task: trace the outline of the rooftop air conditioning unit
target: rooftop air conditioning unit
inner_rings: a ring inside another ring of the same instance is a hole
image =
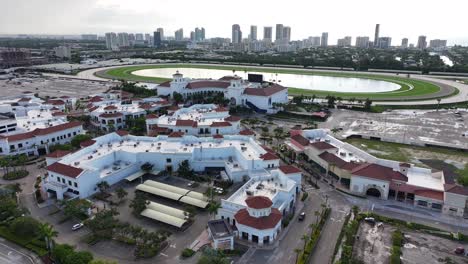
[[[81,164],[79,163],[81,162],[78,161],[74,162],[74,164],[75,166]]]

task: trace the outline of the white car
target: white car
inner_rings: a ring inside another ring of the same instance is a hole
[[[72,231],[75,231],[83,227],[84,226],[83,223],[79,223],[72,226]]]

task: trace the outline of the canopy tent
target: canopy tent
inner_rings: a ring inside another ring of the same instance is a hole
[[[206,208],[208,204],[208,202],[204,201],[194,198],[187,196],[183,196],[180,200],[181,202],[195,206],[202,208]]]
[[[137,179],[147,173],[141,170],[131,175],[126,178],[125,179],[129,182],[131,182]],[[156,175],[160,173],[160,171],[156,170],[154,170],[149,173]]]
[[[208,201],[208,197],[207,197],[203,194],[198,192],[192,191],[190,191],[190,192],[185,195],[189,197],[190,197],[204,201]]]
[[[182,219],[185,219],[186,217],[185,212],[182,210],[181,210],[171,207],[150,201],[148,205],[147,204],[147,209],[149,209],[163,213]]]
[[[144,182],[145,185],[149,185],[149,186],[176,193],[182,195],[186,195],[189,190],[166,184],[163,183],[150,180],[148,180]]]
[[[183,226],[187,221],[183,219],[170,215],[157,211],[150,209],[146,209],[141,212],[141,215],[150,218],[170,225],[175,226],[179,228]]]
[[[157,188],[144,184],[140,184],[135,188],[138,190],[153,194],[159,196],[174,200],[178,201],[182,196],[182,195],[164,190]]]

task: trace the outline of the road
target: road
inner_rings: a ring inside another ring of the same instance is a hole
[[[32,257],[31,258],[25,250],[19,247],[14,244],[7,241],[2,238],[0,238],[0,263],[10,264],[35,264],[40,262],[36,262]]]

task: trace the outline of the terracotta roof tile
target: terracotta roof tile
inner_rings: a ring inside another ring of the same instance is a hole
[[[270,229],[275,228],[282,219],[282,215],[280,211],[276,208],[272,208],[270,215],[261,217],[252,217],[245,208],[238,211],[234,216],[237,223],[257,229],[261,230],[266,229]]]
[[[269,198],[265,196],[251,196],[246,199],[245,202],[249,208],[258,209],[262,209],[271,207],[273,204],[270,198]]]
[[[230,84],[229,82],[219,81],[192,81],[194,82],[190,82],[186,87],[188,89],[210,88],[222,88],[224,89],[230,86]]]
[[[73,178],[77,178],[83,171],[81,168],[77,168],[69,165],[63,164],[59,162],[56,162],[46,167],[47,170],[53,172],[66,176]]]
[[[265,88],[246,88],[244,91],[244,93],[248,95],[259,96],[270,96],[277,93],[287,89],[287,88],[277,84],[274,84],[270,86]]]
[[[183,137],[184,135],[184,133],[182,132],[173,132],[171,133],[170,133],[168,137],[172,138],[179,137]]]
[[[388,181],[395,180],[403,181],[407,182],[408,178],[404,175],[397,171],[394,171],[392,168],[383,166],[378,164],[370,164],[366,163],[352,170],[351,172],[353,175],[366,177],[375,179]]]
[[[306,146],[309,145],[309,140],[301,135],[300,134],[296,134],[298,135],[291,136],[291,140],[293,140],[302,146]]]
[[[46,157],[51,158],[60,158],[67,155],[71,153],[71,151],[57,150],[53,152],[46,155]]]
[[[443,201],[444,199],[444,193],[441,191],[430,190],[426,189],[427,190],[416,190],[414,193],[415,195],[424,197],[437,200]]]
[[[311,146],[319,150],[326,150],[336,148],[336,147],[326,142],[320,141],[322,142],[316,142],[310,143]]]
[[[229,116],[227,117],[223,120],[230,122],[237,122],[241,120],[241,118],[236,116]]]
[[[92,145],[97,141],[91,139],[89,140],[87,140],[80,143],[80,147],[84,148]]]
[[[255,135],[255,132],[251,130],[247,129],[245,129],[239,132],[240,135],[248,135],[246,136],[251,135]]]
[[[225,121],[223,122],[214,122],[209,126],[212,127],[227,127],[231,126],[231,123]]]
[[[294,166],[290,165],[282,165],[284,166],[279,166],[279,168],[283,173],[288,174],[297,173],[301,173],[302,171],[298,168]]]
[[[264,160],[275,160],[279,159],[278,156],[277,156],[274,154],[270,152],[267,152],[267,153],[260,155],[260,158]]]
[[[175,124],[176,126],[189,127],[197,127],[197,122],[193,120],[186,120],[178,119],[177,121],[176,119],[176,124]]]

